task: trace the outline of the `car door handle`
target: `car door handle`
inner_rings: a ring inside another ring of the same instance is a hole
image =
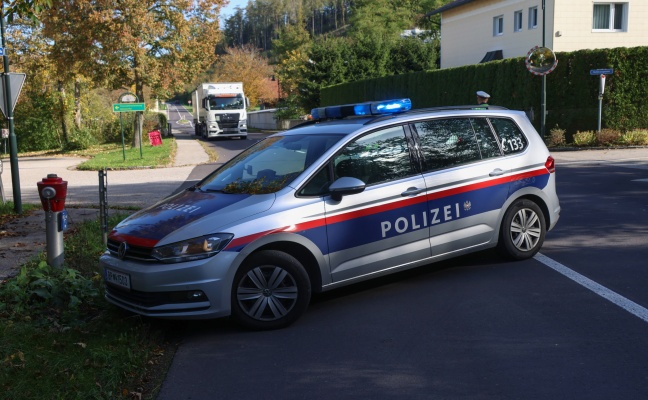
[[[404,197],[417,195],[426,191],[427,190],[426,188],[422,188],[410,187],[405,191],[400,194]]]
[[[493,177],[496,176],[500,176],[504,174],[506,172],[498,168],[495,169],[489,173],[489,176]]]

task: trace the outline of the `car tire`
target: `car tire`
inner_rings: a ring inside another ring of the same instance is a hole
[[[546,225],[544,213],[536,203],[530,200],[524,199],[518,199],[507,210],[502,221],[499,238],[498,247],[499,252],[504,256],[510,259],[517,260],[523,260],[533,257],[539,250],[542,246],[546,233]]]
[[[265,250],[253,254],[244,262],[236,273],[231,293],[232,317],[242,326],[256,330],[267,330],[283,328],[293,323],[306,311],[311,297],[311,284],[307,273],[299,261],[287,253],[273,250]]]

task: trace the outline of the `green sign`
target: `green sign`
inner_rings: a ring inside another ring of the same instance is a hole
[[[145,103],[117,103],[113,104],[113,112],[128,112],[145,111]]]

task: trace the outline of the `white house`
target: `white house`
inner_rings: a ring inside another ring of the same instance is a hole
[[[427,14],[427,16],[441,14],[441,68],[455,67],[506,58],[526,56],[531,47],[543,45],[543,29],[545,33],[544,46],[556,52],[566,52],[584,49],[648,46],[648,0],[627,0],[623,1],[597,0],[456,0]]]

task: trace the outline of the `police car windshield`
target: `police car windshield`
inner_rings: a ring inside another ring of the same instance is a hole
[[[288,136],[276,136],[265,139],[240,154],[205,178],[196,188],[205,191],[216,191],[226,193],[264,194],[273,193],[287,186],[326,151],[344,136],[338,135],[292,135]]]
[[[236,95],[222,96],[214,97],[216,96],[210,96],[208,102],[210,110],[237,109],[244,109],[244,104],[243,97],[240,93]]]

